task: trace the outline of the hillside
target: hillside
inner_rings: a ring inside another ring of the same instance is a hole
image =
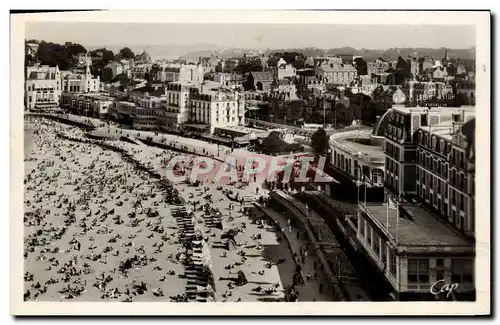
[[[349,47],[322,49],[316,48],[301,48],[279,49],[268,49],[262,52],[266,55],[278,52],[300,52],[307,56],[317,56],[327,54],[337,55],[344,54],[351,54],[361,56],[366,60],[371,61],[381,57],[385,60],[396,60],[400,56],[405,57],[417,53],[419,57],[428,56],[437,59],[442,59],[444,56],[445,48],[434,49],[432,48],[402,48],[380,49],[356,49]],[[448,54],[450,58],[459,58],[469,60],[475,59],[475,48],[467,49],[448,49]],[[232,57],[236,57],[256,52],[254,50],[246,49],[234,49],[224,49],[219,51],[219,57],[223,59]],[[213,50],[196,50],[181,55],[181,58],[192,61],[197,61],[200,56],[209,56]]]

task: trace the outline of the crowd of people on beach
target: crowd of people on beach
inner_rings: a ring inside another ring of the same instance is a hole
[[[33,132],[33,148],[25,154],[25,239],[25,300],[61,300],[72,299],[86,301],[101,299],[124,301],[147,301],[168,298],[172,301],[186,301],[189,278],[185,260],[190,256],[184,244],[182,225],[171,215],[180,205],[198,227],[201,237],[211,252],[214,281],[215,298],[224,301],[243,301],[256,298],[250,294],[259,292],[278,301],[290,296],[291,289],[283,285],[276,267],[288,259],[281,257],[265,260],[261,258],[265,239],[275,237],[276,225],[261,219],[253,220],[247,203],[266,197],[266,190],[259,184],[243,182],[240,176],[238,181],[224,187],[209,180],[185,181],[173,187],[163,175],[165,167],[172,158],[180,156],[176,151],[150,147],[122,141],[101,141],[87,138],[85,132],[77,128],[38,117],[27,117],[25,123]],[[186,174],[192,169],[196,154],[185,154],[185,160],[176,165],[177,172]],[[251,279],[264,279],[269,285],[250,286]],[[243,171],[242,166],[237,166],[239,176]],[[235,279],[231,274],[239,274]]]

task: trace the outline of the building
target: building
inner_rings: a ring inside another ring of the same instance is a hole
[[[329,56],[327,55],[325,56],[318,56],[313,58],[311,57],[313,64],[311,65],[309,60],[309,64],[314,67],[318,67],[322,65],[327,65],[331,64],[340,65],[343,63],[342,58],[334,55]]]
[[[85,93],[63,92],[61,96],[61,102],[60,106],[66,110],[78,115],[97,118],[106,119],[108,118],[108,114],[112,111],[114,104],[115,98],[104,94],[89,93]]]
[[[297,90],[295,84],[293,83],[289,80],[285,79],[280,79],[282,80],[275,80],[271,85],[271,94],[275,93],[280,94],[285,94],[288,100],[294,100],[298,99],[297,94]]]
[[[389,68],[389,63],[383,60],[379,59],[375,60],[377,61],[367,62],[367,75],[370,76],[374,74],[378,74],[386,72]]]
[[[158,69],[156,73],[155,80],[162,83],[167,82],[179,82],[183,83],[187,82],[199,84],[203,83],[204,77],[204,69],[202,65],[186,64],[181,63],[179,64],[167,64],[161,65]]]
[[[330,136],[330,148],[331,154],[330,159],[330,163],[333,168],[344,176],[341,178],[356,184],[358,186],[364,185],[371,188],[384,186],[384,163],[383,140],[372,136],[373,132],[373,128],[361,127],[357,130],[348,131],[336,133]],[[340,179],[336,174],[333,178]],[[347,185],[344,182],[343,186]]]
[[[122,74],[126,71],[121,63],[122,62],[109,62],[105,67],[105,69],[110,69],[111,71],[111,79],[115,79],[116,77],[117,76]]]
[[[360,203],[357,218],[350,218],[348,223],[355,232],[360,248],[392,287],[393,296],[398,300],[430,300],[447,299],[444,297],[431,294],[430,289],[438,280],[445,280],[434,285],[434,290],[438,290],[445,284],[459,283],[457,291],[451,294],[454,300],[458,294],[468,297],[474,294],[474,266],[475,244],[449,228],[426,209],[417,205],[404,203],[397,206],[397,210],[390,208],[385,204],[366,204]]]
[[[432,126],[422,126],[417,132],[417,195],[420,201],[437,215],[441,216],[443,220],[467,236],[474,237],[475,229],[475,200],[474,196],[475,180],[473,165],[467,158],[468,140],[461,131],[462,124],[474,118],[474,110],[467,109],[454,112],[451,119]]]
[[[147,79],[148,75],[150,72],[152,68],[152,64],[150,63],[138,63],[140,64],[135,64],[133,68],[131,70],[131,78],[134,80],[138,80]]]
[[[163,126],[166,131],[173,132],[175,133],[180,131],[181,124],[189,122],[190,104],[190,88],[196,88],[196,84],[175,82],[167,85],[166,90],[166,109],[164,112],[164,122]]]
[[[357,76],[357,70],[352,65],[346,64],[330,64],[328,65],[321,65],[315,69],[316,78],[320,81],[326,84],[344,85],[347,86],[355,80]]]
[[[183,126],[184,130],[189,130],[197,132],[204,132],[212,134],[217,134],[220,128],[223,132],[225,127],[234,127],[240,125],[244,125],[245,105],[244,96],[237,91],[226,89],[221,89],[214,91],[201,92],[195,88],[191,88],[189,92],[189,123]]]
[[[429,74],[428,75],[429,79],[443,81],[448,78],[448,71],[447,67],[442,66],[438,66],[431,69]]]
[[[439,107],[434,107],[430,109],[426,107],[407,107],[403,105],[406,100],[406,96],[399,88],[392,97],[404,102],[392,105],[392,109],[385,113],[385,118],[389,118],[385,142],[385,149],[386,155],[385,172],[386,188],[390,190],[398,197],[408,194],[416,194],[416,184],[413,180],[417,178],[415,133],[420,127],[433,126],[440,124],[443,120],[447,120],[451,119],[452,115],[463,110],[470,110],[470,107],[463,107],[457,108],[447,107],[443,108]]]
[[[278,80],[295,78],[294,77],[296,76],[296,71],[295,67],[291,64],[286,63],[286,61],[282,58],[281,57],[277,64],[277,67],[272,69],[273,73],[273,78]]]
[[[424,72],[429,70],[433,68],[434,64],[433,60],[432,59],[428,57],[423,57],[425,58],[420,58],[418,59],[419,65],[419,74],[424,74]]]
[[[416,57],[411,56],[405,59],[401,57],[399,57],[395,69],[401,71],[406,79],[407,78],[413,77],[419,75],[420,71],[420,66],[419,62]]]
[[[404,83],[403,88],[408,97],[408,102],[425,106],[427,106],[423,104],[433,99],[438,100],[445,100],[454,101],[453,87],[443,82],[428,81],[428,82],[411,80]]]
[[[136,89],[130,93],[129,101],[135,104],[135,109],[130,109],[130,117],[132,121],[132,128],[139,130],[160,130],[164,124],[163,115],[166,109],[166,102],[165,89],[158,87],[142,87],[144,88]]]
[[[141,54],[136,55],[135,60],[136,63],[139,64],[151,64],[152,62],[152,60],[149,54],[144,50],[143,51]]]
[[[271,89],[272,82],[274,81],[273,73],[271,72],[250,72],[248,75],[247,80],[244,86],[246,90],[262,90],[267,91]]]
[[[26,71],[25,90],[25,108],[29,110],[34,109],[54,108],[58,106],[59,104],[61,93],[61,78],[58,66],[52,67],[45,65],[41,66],[37,65],[31,67],[27,67]]]
[[[64,92],[89,93],[99,92],[100,88],[100,77],[93,78],[91,74],[89,66],[87,64],[84,74],[73,73],[69,72],[61,72],[61,90]]]
[[[86,53],[82,53],[78,54],[77,59],[77,67],[81,68],[92,65],[92,59],[89,54],[88,52]]]
[[[430,287],[440,280],[434,288],[439,290],[443,284],[459,283],[459,287],[452,295],[453,299],[474,299],[474,259],[475,253],[473,212],[474,206],[473,171],[467,159],[468,140],[459,127],[474,117],[474,109],[470,107],[452,108],[438,108],[404,107],[405,95],[399,88],[393,95],[394,102],[392,109],[384,115],[385,151],[385,185],[389,199],[383,204],[359,204],[357,217],[350,217],[350,224],[363,251],[392,287],[395,298],[399,300],[426,300],[445,299],[445,296],[436,296],[430,293]]]
[[[214,76],[214,81],[218,83],[221,87],[236,87],[234,88],[242,87],[243,83],[243,76],[238,74],[230,73],[216,73]]]

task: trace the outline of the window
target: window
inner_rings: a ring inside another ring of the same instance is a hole
[[[452,274],[451,279],[453,283],[462,283],[466,282],[471,283],[473,282],[473,261],[469,259],[453,259],[451,268],[452,268],[451,272]]]
[[[424,288],[429,285],[429,259],[408,259],[408,280],[409,288],[417,289],[421,286]]]

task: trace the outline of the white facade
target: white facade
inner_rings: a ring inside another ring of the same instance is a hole
[[[99,75],[97,78],[93,78],[90,72],[89,66],[87,66],[85,74],[61,73],[61,90],[64,92],[89,93],[98,92],[100,89],[100,80]]]
[[[189,96],[190,94],[189,89],[194,86],[193,84],[183,83],[172,83],[167,86],[166,93],[166,109],[163,114],[165,123],[164,127],[168,130],[176,132],[179,131],[179,124],[186,123],[189,119]]]
[[[25,86],[25,105],[27,109],[41,108],[58,107],[61,94],[61,85],[60,72],[58,67],[40,66],[33,66],[31,67],[27,67]]]
[[[245,103],[243,95],[235,91],[224,91],[220,90],[200,94],[195,91],[191,91],[190,106],[190,113],[189,122],[197,124],[205,124],[209,126],[210,130],[210,134],[213,134],[216,128],[221,127],[244,125],[244,119]]]
[[[370,138],[371,129],[364,129],[360,131],[348,131],[335,134],[330,137],[331,158],[331,164],[337,169],[345,174],[355,182],[358,181],[362,182],[367,180],[369,186],[380,187],[384,185],[384,161],[383,142],[380,143],[375,139]]]
[[[285,79],[288,78],[292,78],[296,76],[296,71],[295,67],[291,64],[286,64],[286,62],[283,64],[278,64],[277,68],[274,69],[274,77],[279,80]]]
[[[163,82],[179,82],[183,83],[188,82],[199,84],[203,83],[204,73],[204,69],[202,65],[170,64],[163,64],[158,70],[156,74],[156,81]]]

